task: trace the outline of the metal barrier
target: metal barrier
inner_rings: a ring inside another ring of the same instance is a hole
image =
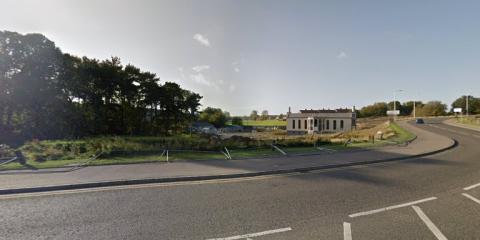
[[[12,162],[17,161],[18,157],[14,157],[12,158],[1,163],[0,162],[0,166],[2,166]]]

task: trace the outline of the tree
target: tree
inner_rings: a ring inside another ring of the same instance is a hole
[[[59,136],[62,131],[67,131],[69,125],[62,121],[63,115],[68,106],[65,106],[66,95],[58,85],[58,79],[62,66],[62,54],[52,41],[39,34],[33,34],[23,35],[9,31],[0,32],[0,85],[2,89],[0,91],[0,109],[2,125],[24,138],[29,138],[36,136],[43,138],[48,135],[53,136]],[[49,118],[56,115],[54,119]]]
[[[231,117],[230,113],[228,111],[224,111],[224,115],[225,115],[227,119],[230,119]]]
[[[395,101],[395,107],[394,104],[393,100],[392,102],[391,100],[388,104],[388,110],[394,110],[394,107],[396,108],[395,109],[400,111],[401,113],[402,111],[402,105],[399,101]]]
[[[241,125],[239,126],[243,125],[243,121],[241,117],[235,116],[237,117],[233,117],[232,120],[232,125]]]
[[[227,117],[223,111],[219,108],[214,108],[208,107],[205,109],[200,113],[199,120],[211,123],[212,124],[216,127],[224,127],[227,120]]]
[[[407,116],[412,115],[413,111],[413,101],[407,101],[409,102],[404,102],[402,105],[401,111],[401,115]]]
[[[469,99],[469,114],[480,114],[480,98],[472,97],[474,96],[469,96],[468,101]],[[462,113],[466,114],[466,96],[460,96],[462,97],[456,99],[451,105],[452,109],[451,111],[453,111],[453,108],[462,108]]]
[[[359,114],[360,112],[359,117],[373,117],[386,116],[386,111],[387,113],[388,108],[387,104],[384,102],[378,102],[371,105],[369,105],[364,107],[360,109]]]
[[[253,110],[250,115],[250,119],[253,120],[257,120],[258,118],[258,111],[257,110]]]
[[[267,110],[263,110],[261,114],[261,119],[264,120],[268,120],[269,114]]]
[[[415,102],[415,108],[418,113],[418,109],[419,109],[424,105],[421,101],[417,101],[413,102],[414,101],[409,101],[402,104],[402,106],[401,115],[408,116],[414,115],[413,114],[414,104]]]
[[[439,101],[431,101],[427,103],[418,109],[418,115],[423,116],[441,116],[446,114],[446,112],[447,106]]]
[[[44,139],[59,138],[74,138],[88,136],[122,134],[136,134],[151,135],[182,131],[188,124],[197,118],[201,98],[199,94],[183,89],[178,84],[166,82],[162,84],[156,74],[142,71],[131,64],[123,66],[117,56],[102,61],[85,57],[78,57],[62,53],[51,40],[39,34],[22,35],[14,32],[0,31],[0,132],[0,140],[17,138],[23,141],[34,138]]]
[[[185,106],[188,111],[190,114],[191,120],[193,120],[198,112],[199,107],[201,106],[200,101],[203,98],[199,94],[189,91],[186,90],[185,93],[186,96],[185,101]]]

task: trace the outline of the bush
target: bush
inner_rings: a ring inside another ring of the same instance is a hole
[[[7,145],[3,144],[0,144],[0,158],[7,158],[14,157],[15,155],[14,150]]]

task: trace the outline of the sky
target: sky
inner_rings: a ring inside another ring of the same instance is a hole
[[[183,87],[203,95],[202,107],[218,107],[235,115],[247,115],[253,110],[267,110],[272,114],[286,113],[291,106],[292,110],[324,108],[359,107],[380,101],[392,101],[396,90],[404,90],[396,94],[399,101],[418,100],[439,100],[448,104],[461,95],[470,94],[480,96],[480,1],[422,1],[316,0],[308,1],[290,0],[134,0],[1,0],[0,29],[25,33],[42,33],[57,44],[62,51],[76,55],[102,59],[118,55],[124,64],[132,64],[157,74],[162,82],[169,81],[178,83]]]

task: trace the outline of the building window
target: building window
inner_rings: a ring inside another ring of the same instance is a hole
[[[313,123],[314,125],[313,121],[314,122],[312,118],[310,121],[310,130],[313,130]]]
[[[292,129],[295,129],[295,120],[292,120]]]
[[[333,120],[333,130],[336,130],[337,126],[337,121],[335,120]]]
[[[318,125],[317,119],[314,119],[314,127],[317,127]]]
[[[298,129],[301,129],[301,120],[298,120]]]
[[[330,125],[329,122],[330,124],[329,120],[326,120],[326,129],[328,130],[330,127]]]
[[[344,127],[344,120],[340,120],[340,129],[343,129]]]
[[[304,124],[305,124],[304,128],[307,129],[307,120],[304,120]]]

